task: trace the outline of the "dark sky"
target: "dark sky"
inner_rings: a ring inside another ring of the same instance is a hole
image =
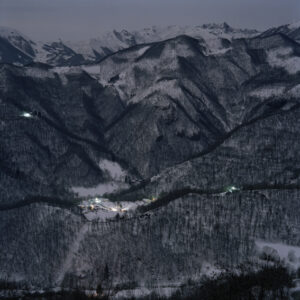
[[[300,0],[0,0],[0,25],[16,28],[34,39],[41,40],[51,40],[59,38],[67,40],[82,40],[97,36],[105,31],[115,29],[138,29],[154,25],[200,25],[204,23],[214,22],[219,23],[226,21],[230,25],[236,27],[263,29],[300,20]]]

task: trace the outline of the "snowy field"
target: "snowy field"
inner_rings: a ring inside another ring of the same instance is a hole
[[[293,269],[297,270],[300,266],[300,247],[294,246],[289,245],[281,243],[274,243],[266,241],[261,240],[257,240],[256,243],[257,249],[258,247],[259,252],[263,252],[268,253],[275,257],[276,258],[280,258],[280,260],[284,261],[287,265]]]
[[[130,187],[125,181],[125,177],[127,174],[117,162],[113,162],[104,158],[103,160],[100,160],[99,165],[100,169],[104,172],[107,178],[107,181],[103,183],[99,183],[97,186],[89,187],[72,187],[71,190],[80,197],[97,197],[95,196],[101,197],[108,193],[111,193],[123,189]]]

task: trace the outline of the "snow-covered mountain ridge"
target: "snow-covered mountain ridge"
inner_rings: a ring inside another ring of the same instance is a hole
[[[94,62],[114,52],[139,44],[155,42],[175,37],[179,35],[188,35],[197,39],[201,39],[207,48],[207,52],[221,49],[226,41],[230,41],[234,38],[249,37],[259,34],[254,30],[245,30],[235,29],[224,23],[222,24],[208,24],[200,26],[179,26],[159,27],[155,26],[148,28],[131,32],[126,30],[108,32],[103,34],[99,37],[88,41],[76,42],[57,41],[47,43],[35,42],[21,33],[13,29],[2,27],[0,29],[0,38],[7,42],[11,48],[10,53],[1,50],[1,42],[0,45],[0,61],[21,64],[25,64],[31,61],[41,62],[56,66],[77,65]],[[19,50],[23,55],[18,54]]]
[[[100,37],[87,42],[75,43],[68,43],[69,46],[79,53],[87,57],[95,57],[95,52],[100,54],[102,56],[106,56],[108,48],[111,53],[134,45],[155,42],[173,38],[180,35],[187,35],[202,40],[208,49],[208,51],[213,51],[222,48],[222,42],[226,41],[230,41],[234,38],[249,37],[257,35],[259,33],[254,30],[246,30],[234,29],[224,22],[223,24],[208,24],[200,26],[173,26],[163,27],[155,26],[137,31],[133,31],[131,32],[126,30],[109,32]]]

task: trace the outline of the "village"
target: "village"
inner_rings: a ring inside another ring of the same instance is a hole
[[[155,196],[150,199],[143,199],[135,202],[123,201],[113,202],[106,198],[98,197],[92,197],[94,198],[89,198],[82,200],[78,206],[81,210],[82,214],[89,220],[99,219],[102,220],[110,219],[116,217],[117,215],[122,216],[130,216],[136,211],[138,207],[146,206],[156,201],[157,199]]]

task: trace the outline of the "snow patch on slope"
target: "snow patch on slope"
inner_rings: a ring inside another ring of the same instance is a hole
[[[268,51],[267,56],[268,63],[273,67],[278,67],[283,68],[290,74],[295,74],[300,71],[300,57],[296,56],[292,56],[293,54],[293,49],[288,47],[281,47],[274,50],[272,50]]]
[[[47,70],[45,70],[37,68],[25,68],[25,72],[26,76],[36,78],[43,79],[54,78],[54,74],[50,72]]]
[[[79,73],[83,71],[84,71],[90,75],[93,78],[99,81],[101,84],[106,85],[104,82],[100,81],[99,75],[100,71],[100,66],[98,65],[80,65],[82,66],[78,66],[74,67],[75,66],[69,67],[70,66],[56,67],[52,68],[52,71],[60,75],[73,74]],[[63,75],[62,78],[65,78]]]
[[[94,187],[72,187],[71,189],[74,193],[78,194],[79,197],[85,197],[102,196],[107,193],[111,193],[116,191],[123,187],[124,188],[129,187],[125,184],[119,184],[115,182],[109,182],[105,183],[101,183],[98,185]]]
[[[142,56],[150,47],[151,46],[148,46],[144,47],[138,50],[137,52],[138,56]]]
[[[278,256],[278,257],[294,269],[296,269],[300,267],[300,247],[294,246],[289,245],[281,243],[274,243],[266,241],[261,240],[257,240],[255,243],[259,251],[267,252],[268,254],[272,249]]]
[[[105,159],[101,160],[100,159],[99,166],[102,170],[102,171],[107,172],[112,179],[116,181],[124,181],[126,174],[126,173],[118,163]]]
[[[154,293],[164,298],[170,298],[180,287],[181,286],[175,287],[170,287],[172,286],[168,287],[157,287],[153,288],[141,287],[133,289],[125,289],[118,292],[113,297],[113,299],[122,299],[141,298],[149,296]]]
[[[72,191],[77,194],[81,197],[85,197],[102,196],[107,193],[111,193],[121,189],[130,187],[125,182],[125,177],[127,173],[122,168],[118,163],[105,159],[99,161],[99,166],[108,178],[107,182],[101,183],[94,187],[72,187]]]
[[[223,55],[227,53],[229,51],[233,49],[230,47],[226,48],[223,48],[219,49],[221,48],[213,49],[210,50],[205,54],[210,55]]]
[[[58,74],[65,74],[70,72],[71,68],[71,67],[66,66],[64,67],[56,67],[52,68],[52,71]]]
[[[100,69],[99,65],[84,65],[83,64],[82,69],[85,71],[89,74],[92,75],[98,75],[100,71]]]
[[[279,86],[271,86],[269,87],[265,87],[257,89],[251,92],[249,95],[252,96],[263,99],[267,99],[272,97],[282,95],[285,89],[285,87]]]

